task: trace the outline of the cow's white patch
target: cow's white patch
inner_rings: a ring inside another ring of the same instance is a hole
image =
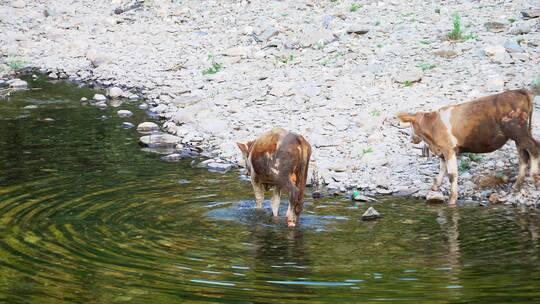
[[[279,175],[279,167],[280,161],[281,160],[277,159],[271,169],[270,169],[273,174],[278,175]]]
[[[452,126],[450,121],[451,115],[453,108],[449,108],[442,110],[439,112],[441,120],[445,126],[450,140],[453,147],[457,146],[457,140],[455,136],[453,135],[452,130]]]

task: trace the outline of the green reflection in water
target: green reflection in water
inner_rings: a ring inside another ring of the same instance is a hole
[[[63,302],[116,303],[218,302],[227,303],[298,303],[407,301],[416,303],[540,301],[539,214],[500,206],[485,208],[471,206],[449,209],[443,206],[429,206],[414,200],[388,199],[375,206],[385,217],[372,223],[358,220],[367,205],[354,206],[348,201],[334,198],[307,201],[299,229],[286,229],[282,218],[273,220],[269,210],[255,211],[250,185],[239,181],[238,172],[216,174],[192,167],[190,158],[174,164],[163,162],[158,155],[141,151],[137,143],[139,135],[132,129],[122,129],[122,121],[138,123],[148,119],[133,103],[103,110],[78,102],[82,96],[91,97],[94,91],[63,83],[52,84],[42,80],[34,83],[40,90],[19,93],[0,103],[0,270],[0,301],[11,303],[54,303]],[[135,115],[124,120],[115,115],[117,109],[130,109]]]

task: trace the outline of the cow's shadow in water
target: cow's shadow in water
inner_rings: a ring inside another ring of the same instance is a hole
[[[288,201],[282,201],[279,211],[279,217],[274,217],[272,213],[269,200],[265,200],[262,209],[256,209],[254,200],[246,200],[235,203],[214,205],[213,209],[207,212],[206,215],[211,218],[223,220],[233,221],[243,225],[252,226],[261,225],[271,227],[286,227],[285,216],[288,205]],[[304,211],[300,217],[300,223],[298,228],[308,228],[311,230],[326,230],[328,224],[335,223],[334,218],[326,216],[324,217]],[[224,206],[221,208],[216,208],[216,207]]]

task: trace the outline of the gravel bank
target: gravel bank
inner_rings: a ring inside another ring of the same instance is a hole
[[[280,126],[303,134],[314,146],[312,169],[331,192],[345,192],[355,187],[368,193],[425,196],[438,170],[438,159],[421,157],[421,146],[414,147],[408,142],[407,131],[393,116],[400,110],[414,111],[435,109],[444,105],[461,102],[507,89],[528,87],[540,73],[540,22],[532,0],[504,1],[456,1],[452,4],[441,4],[431,1],[206,1],[202,4],[198,1],[147,1],[138,6],[136,2],[104,1],[64,1],[44,2],[17,0],[0,3],[0,74],[6,79],[13,69],[23,66],[39,67],[53,79],[64,78],[123,88],[122,93],[114,89],[115,98],[146,98],[150,112],[162,117],[162,130],[177,136],[176,141],[208,152],[212,159],[204,164],[220,171],[241,160],[235,142],[254,138],[271,126]],[[512,194],[509,189],[517,171],[517,160],[514,143],[508,143],[504,149],[477,159],[462,158],[459,198],[536,205],[540,195],[529,182],[520,193]],[[460,16],[461,40],[448,40],[456,13]],[[540,138],[540,120],[536,114],[533,121],[535,137]]]

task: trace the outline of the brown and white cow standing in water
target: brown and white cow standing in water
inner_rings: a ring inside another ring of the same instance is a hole
[[[518,190],[522,186],[524,179],[528,162],[530,161],[530,174],[538,188],[540,181],[538,177],[538,163],[540,155],[540,146],[531,136],[531,123],[533,108],[533,96],[526,90],[511,90],[502,93],[484,97],[462,104],[447,106],[433,112],[419,112],[414,114],[400,113],[396,116],[402,121],[412,123],[412,143],[419,143],[423,140],[434,154],[441,158],[439,173],[432,187],[436,191],[441,186],[444,175],[447,171],[451,185],[451,194],[449,204],[454,206],[458,197],[457,184],[458,176],[457,155],[464,152],[475,153],[485,153],[492,152],[500,148],[510,139],[515,141],[519,157],[519,172],[513,189]]]
[[[262,208],[262,204],[264,199],[264,191],[272,188],[273,192],[271,202],[272,211],[274,216],[278,216],[280,201],[281,191],[288,191],[289,204],[286,216],[288,227],[294,227],[298,223],[299,217],[303,208],[304,192],[306,183],[309,161],[311,154],[311,146],[302,136],[285,130],[280,128],[274,128],[257,139],[246,143],[236,143],[242,152],[255,194],[257,208]]]

